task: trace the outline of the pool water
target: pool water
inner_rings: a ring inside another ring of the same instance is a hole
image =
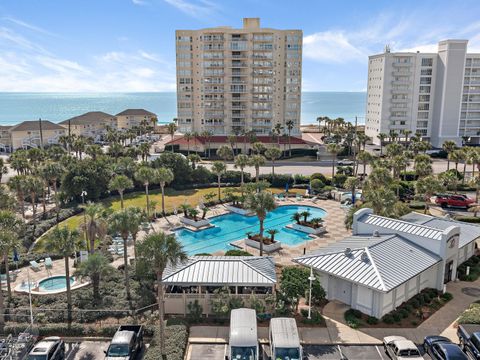
[[[212,218],[210,223],[215,226],[199,231],[192,231],[184,228],[180,229],[175,232],[178,240],[183,244],[185,250],[190,256],[199,253],[212,253],[218,251],[224,251],[235,248],[228,244],[246,238],[247,232],[255,233],[259,233],[259,222],[257,216],[246,216],[230,213]],[[310,239],[309,235],[305,233],[284,227],[295,222],[291,218],[294,213],[306,211],[308,210],[311,214],[308,219],[317,218],[324,218],[327,214],[325,210],[309,206],[287,205],[278,207],[273,211],[268,213],[266,220],[264,222],[264,236],[269,236],[266,230],[275,229],[279,231],[275,236],[275,240],[279,241],[288,246],[296,246]]]
[[[39,291],[46,292],[53,291],[66,290],[66,276],[54,276],[40,281],[38,285],[39,287]],[[75,282],[74,277],[70,277],[70,285],[71,285]]]

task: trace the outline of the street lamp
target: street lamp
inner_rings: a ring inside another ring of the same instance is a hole
[[[312,284],[315,279],[315,278],[313,274],[313,268],[311,265],[310,270],[310,275],[308,279],[309,281],[309,304],[308,315],[308,319],[311,319],[311,310],[312,304],[311,306],[312,296]]]

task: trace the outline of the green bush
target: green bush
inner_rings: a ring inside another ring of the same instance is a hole
[[[378,318],[372,316],[368,316],[367,321],[367,323],[371,325],[375,325],[379,323],[379,319],[376,319]]]
[[[394,311],[392,314],[392,315],[394,322],[398,323],[399,322],[402,320],[402,316],[401,315],[398,311]]]
[[[360,311],[355,309],[350,309],[345,312],[345,317],[350,316],[355,317],[361,319],[363,315],[364,314]]]
[[[407,302],[415,309],[418,309],[421,305],[419,301],[417,300],[419,299],[413,298]]]
[[[243,250],[232,249],[225,252],[225,256],[251,256],[253,255],[248,252]]]
[[[175,325],[166,327],[165,350],[168,360],[183,360],[185,353],[188,337],[188,332],[186,326],[182,325]],[[150,346],[146,352],[143,360],[158,360],[160,357],[160,337],[158,327],[156,327]]]
[[[304,324],[315,325],[322,324],[324,323],[324,319],[320,312],[316,310],[312,310],[311,313],[311,319],[308,319],[308,311],[305,312],[307,313],[302,313],[303,318],[302,321]]]
[[[385,323],[386,324],[393,324],[395,321],[392,315],[391,314],[388,314],[384,315],[381,319],[381,321]]]
[[[409,313],[411,313],[413,310],[413,306],[411,304],[405,303],[402,307]]]
[[[330,181],[328,180],[327,180],[326,176],[321,173],[314,173],[310,176],[310,180],[318,179],[319,180],[326,185],[330,185]]]
[[[398,313],[402,318],[406,318],[409,316],[409,312],[406,309],[402,308],[404,309],[400,309],[399,308]]]
[[[311,188],[315,191],[319,192],[320,191],[325,187],[325,183],[323,182],[319,179],[313,179],[311,182]]]
[[[456,215],[455,220],[463,222],[472,223],[480,223],[480,217],[468,216],[457,216]]]
[[[188,310],[188,317],[189,321],[193,323],[197,323],[201,321],[203,312],[203,308],[202,306],[197,299],[192,302],[189,302],[187,306]]]
[[[445,301],[446,302],[447,302],[453,299],[453,295],[450,293],[447,292],[441,295],[441,299]]]
[[[343,188],[344,185],[346,180],[347,180],[348,176],[343,174],[336,174],[332,179],[332,181],[333,185],[338,187]]]
[[[410,209],[417,210],[421,210],[425,209],[425,203],[423,202],[410,202],[408,205]]]

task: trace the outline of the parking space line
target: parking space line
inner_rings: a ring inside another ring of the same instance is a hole
[[[342,352],[340,345],[337,345],[338,350],[340,355],[340,359],[342,360],[345,359]]]
[[[381,352],[378,346],[375,346],[376,349],[379,355],[382,360],[384,359],[382,354],[382,350]]]

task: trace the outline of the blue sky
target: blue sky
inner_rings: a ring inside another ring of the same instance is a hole
[[[175,52],[174,29],[193,29],[222,25],[241,26],[242,17],[260,17],[264,27],[303,29],[304,35],[303,90],[308,91],[363,91],[366,87],[368,55],[381,52],[385,44],[389,44],[394,51],[401,50],[435,51],[438,41],[447,38],[465,38],[470,40],[469,52],[480,52],[480,1],[408,0],[401,1],[366,0],[334,1],[316,0],[306,1],[296,0],[83,0],[0,0],[0,91],[30,91],[53,92],[62,91],[85,92],[116,91],[175,91]]]

